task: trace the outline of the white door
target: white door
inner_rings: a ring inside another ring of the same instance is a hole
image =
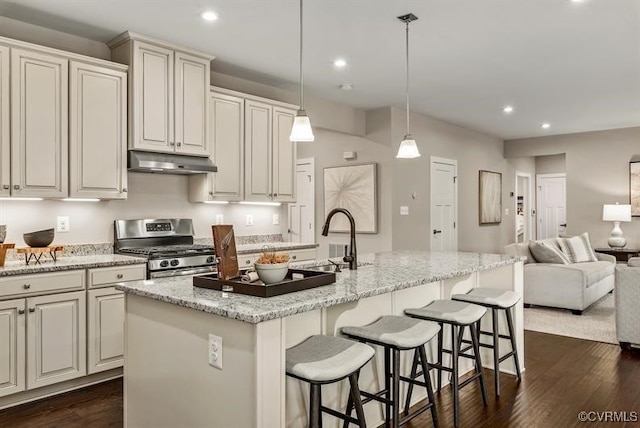
[[[74,292],[27,298],[28,317],[27,322],[27,388],[31,389],[79,377],[86,375],[86,295],[85,291]]]
[[[431,157],[431,223],[429,231],[430,239],[430,247],[431,251],[457,251],[457,161],[443,158]]]
[[[566,228],[566,175],[564,174],[540,174],[536,175],[537,187],[537,239],[545,239],[564,235]]]
[[[288,205],[289,210],[288,217],[289,225],[288,229],[290,242],[303,242],[308,243],[315,242],[315,223],[314,216],[315,210],[314,161],[313,157],[308,159],[299,159],[297,162],[296,174],[297,184],[297,202]]]
[[[112,287],[108,287],[88,291],[88,358],[88,373],[91,374],[122,366],[124,361],[124,293]]]
[[[531,174],[523,172],[516,171],[516,182],[515,205],[514,209],[515,215],[515,243],[524,243],[532,239],[531,226],[533,222],[531,198]]]
[[[0,301],[0,397],[25,390],[25,316],[25,299],[16,299],[18,300]]]

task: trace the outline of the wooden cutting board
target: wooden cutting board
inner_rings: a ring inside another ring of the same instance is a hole
[[[233,225],[212,225],[214,251],[218,261],[217,267],[218,277],[223,280],[227,280],[240,277]]]

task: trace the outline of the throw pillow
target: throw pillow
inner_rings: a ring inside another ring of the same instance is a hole
[[[628,260],[628,266],[631,267],[640,267],[640,257],[633,257]]]
[[[570,262],[567,256],[558,248],[557,248],[555,243],[550,240],[543,240],[541,241],[530,241],[529,245],[529,249],[536,261],[542,263],[569,264]]]
[[[568,256],[571,263],[592,262],[598,260],[590,243],[588,232],[583,234],[569,238],[556,238],[561,251]]]

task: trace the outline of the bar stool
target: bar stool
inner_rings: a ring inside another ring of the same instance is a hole
[[[479,346],[493,349],[495,396],[500,396],[499,369],[500,363],[513,356],[516,369],[516,376],[518,381],[521,381],[521,376],[512,316],[512,309],[520,299],[519,295],[513,291],[489,288],[475,288],[466,294],[457,294],[452,296],[452,300],[467,302],[483,306],[492,310],[492,332],[481,330],[481,319],[478,323],[478,328],[479,334],[489,335],[493,337],[492,345],[480,342]],[[505,312],[508,329],[508,335],[499,334],[498,321],[498,316],[500,310]],[[506,339],[510,340],[512,350],[503,356],[500,356],[499,343],[500,338]]]
[[[372,324],[365,326],[351,326],[341,328],[342,333],[351,338],[364,342],[384,347],[385,369],[385,386],[383,390],[373,393],[361,391],[362,396],[366,397],[363,403],[375,400],[385,404],[385,426],[391,426],[396,428],[424,412],[430,409],[434,426],[438,427],[438,422],[435,405],[433,391],[429,374],[429,366],[424,345],[435,337],[441,329],[437,323],[417,320],[401,316],[383,316]],[[400,412],[399,383],[401,380],[410,383],[411,387],[415,384],[425,387],[427,391],[429,402],[411,414],[405,408],[405,416],[401,419]],[[409,378],[400,375],[400,351],[414,350],[414,365],[421,364],[425,382],[415,381],[416,374]],[[347,406],[347,415],[351,412],[351,400]]]
[[[437,389],[441,390],[442,371],[451,372],[454,409],[454,426],[459,427],[459,389],[478,379],[484,405],[487,404],[486,390],[479,348],[479,338],[476,325],[486,312],[485,308],[481,306],[459,301],[447,300],[435,300],[425,307],[419,308],[406,309],[405,314],[411,317],[438,322],[441,328],[438,334],[438,362],[429,364],[438,370],[437,377]],[[459,357],[474,359],[476,372],[474,375],[460,383],[459,378]],[[473,350],[473,356],[460,351],[461,343],[465,327],[469,327]],[[443,349],[443,324],[451,325],[451,350]],[[443,353],[451,354],[451,368],[443,365]],[[412,386],[409,386],[405,407],[406,409],[411,398]],[[411,372],[414,373],[416,366],[415,362]]]
[[[373,348],[365,344],[336,336],[314,335],[286,351],[286,375],[310,383],[310,393],[309,428],[318,428],[322,426],[322,411],[346,421],[345,423],[353,423],[362,428],[366,427],[365,417],[358,385],[358,377],[360,369],[376,354]],[[350,398],[354,403],[357,419],[321,405],[321,385],[337,382],[346,378],[350,381]]]

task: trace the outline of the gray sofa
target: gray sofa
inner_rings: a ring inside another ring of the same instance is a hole
[[[616,260],[614,256],[596,253],[598,261],[568,264],[537,263],[529,251],[528,244],[510,244],[505,247],[505,253],[511,256],[527,258],[524,265],[524,291],[523,302],[525,306],[536,305],[568,309],[575,315],[581,315],[584,310],[614,289]]]
[[[616,335],[622,349],[626,351],[630,350],[632,345],[640,347],[640,257],[630,259],[629,264],[620,263],[616,265],[615,273],[616,283],[615,301],[616,315]]]

